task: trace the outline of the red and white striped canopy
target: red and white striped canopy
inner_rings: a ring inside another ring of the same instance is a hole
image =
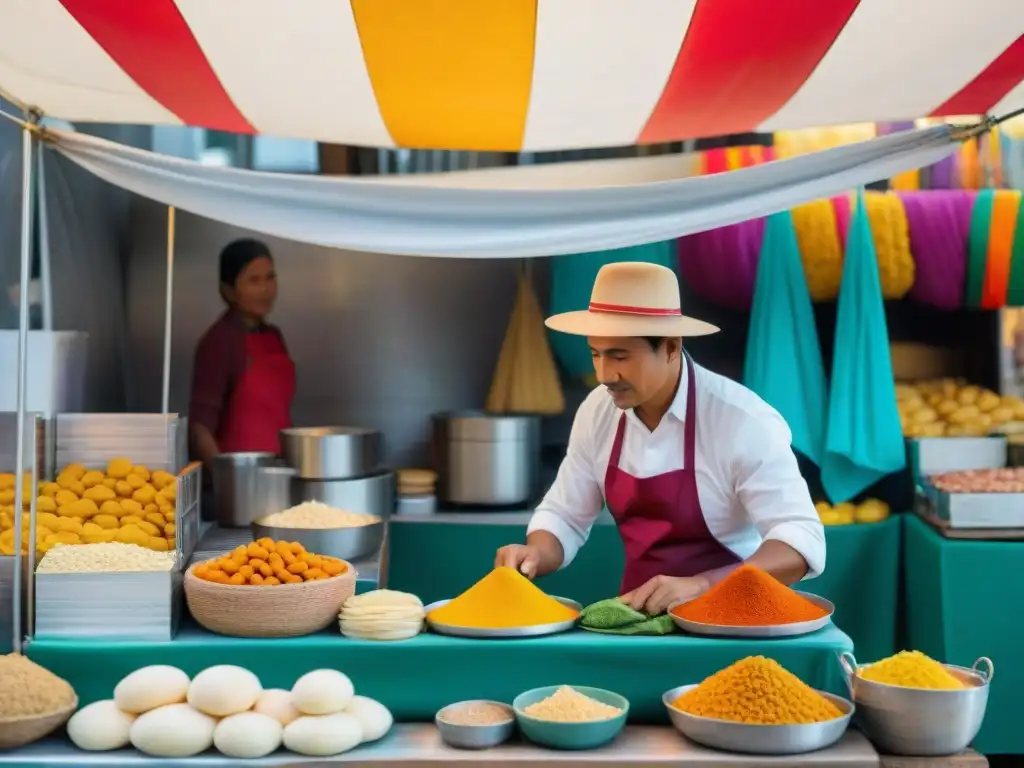
[[[760,130],[1003,112],[1024,106],[1024,0],[510,0],[1,0],[0,5],[0,89],[22,103],[71,121],[178,124],[368,146],[474,150],[529,151],[627,145]]]

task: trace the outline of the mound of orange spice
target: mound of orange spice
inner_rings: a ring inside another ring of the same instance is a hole
[[[725,626],[768,626],[810,621],[824,617],[827,613],[824,609],[806,599],[756,566],[743,564],[699,598],[679,606],[671,611],[675,616],[693,622]]]
[[[197,578],[217,583],[232,585],[270,586],[326,579],[343,574],[347,569],[347,564],[342,560],[307,552],[301,543],[280,541],[264,538],[247,545],[240,546],[225,556],[199,564],[192,571]]]

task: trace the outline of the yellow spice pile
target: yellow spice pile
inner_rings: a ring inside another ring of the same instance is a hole
[[[19,654],[0,655],[0,720],[30,716],[51,714],[73,705],[76,699],[75,692],[69,683]]]
[[[895,655],[882,660],[860,670],[859,674],[863,679],[878,683],[911,688],[942,690],[952,690],[964,688],[963,683],[943,667],[943,665],[918,651],[901,651]]]
[[[672,702],[675,708],[696,716],[751,724],[772,725],[803,724],[821,722],[841,717],[842,713],[837,707],[775,661],[761,656],[756,656],[743,659],[711,676]]]
[[[611,719],[621,714],[621,709],[590,698],[568,686],[561,686],[551,696],[527,706],[523,710],[525,714],[536,719],[554,722],[588,722]]]

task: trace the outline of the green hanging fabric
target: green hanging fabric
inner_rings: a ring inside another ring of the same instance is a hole
[[[1019,207],[1011,255],[1011,264],[1006,303],[1007,307],[1024,307],[1024,199]]]
[[[676,270],[675,240],[671,240],[613,250],[551,257],[550,263],[550,314],[556,314],[570,311],[585,310],[588,306],[594,281],[600,268],[608,264],[628,261],[653,263]],[[572,377],[583,378],[593,373],[593,364],[589,348],[584,337],[550,331],[549,338],[554,354],[564,371]]]
[[[758,262],[744,368],[744,384],[777,410],[787,422],[793,435],[792,447],[818,465],[823,456],[827,402],[826,379],[813,310],[790,211],[785,211],[768,216]]]
[[[821,464],[821,479],[825,492],[833,503],[848,501],[885,476],[903,469],[906,459],[904,442],[897,408],[888,334],[875,248],[861,191],[849,230],[838,302],[824,459]]]
[[[994,190],[986,189],[980,191],[976,197],[972,211],[969,231],[968,256],[964,305],[969,308],[980,308],[987,265],[987,256],[990,226],[994,203]]]

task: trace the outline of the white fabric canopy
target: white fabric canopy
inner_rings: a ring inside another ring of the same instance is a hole
[[[74,132],[48,131],[47,135],[57,150],[82,167],[117,186],[177,208],[237,226],[293,240],[349,250],[423,256],[515,258],[595,251],[660,241],[761,216],[937,162],[956,148],[951,127],[940,126],[898,133],[803,156],[721,174],[687,178],[672,177],[683,168],[678,156],[640,159],[649,182],[622,184],[624,160],[609,161],[609,174],[602,176],[595,162],[579,186],[547,185],[537,170],[533,171],[536,187],[525,186],[516,172],[468,172],[400,177],[328,177],[265,173],[211,166],[143,151]]]

